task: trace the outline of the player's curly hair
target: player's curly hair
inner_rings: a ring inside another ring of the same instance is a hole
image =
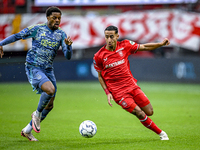
[[[50,16],[52,13],[53,12],[59,12],[62,16],[62,14],[61,10],[57,7],[56,6],[53,6],[49,7],[46,11],[46,17]]]
[[[109,26],[104,30],[104,32],[107,31],[113,31],[114,29],[116,35],[118,32],[118,28],[115,26],[111,26],[113,25]]]

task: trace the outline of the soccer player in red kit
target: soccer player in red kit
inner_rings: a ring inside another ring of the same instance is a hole
[[[98,73],[98,78],[101,85],[107,95],[108,104],[112,107],[111,100],[115,99],[115,102],[121,106],[121,107],[137,117],[144,126],[150,129],[160,136],[160,140],[169,140],[168,136],[164,131],[157,127],[157,126],[148,116],[153,115],[153,108],[149,100],[144,93],[137,84],[137,80],[133,76],[130,70],[129,62],[128,60],[128,56],[137,52],[138,51],[146,51],[153,50],[162,46],[165,46],[170,44],[169,40],[166,38],[160,43],[156,43],[138,44],[134,42],[129,40],[117,41],[119,37],[118,28],[114,26],[109,26],[104,30],[106,45],[99,50],[94,56],[94,61],[93,61],[95,69]]]

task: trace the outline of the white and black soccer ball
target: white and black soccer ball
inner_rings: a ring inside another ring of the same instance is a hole
[[[96,125],[93,121],[87,120],[85,121],[84,121],[80,124],[79,129],[80,134],[84,137],[89,138],[93,137],[96,133],[97,131],[97,126]]]

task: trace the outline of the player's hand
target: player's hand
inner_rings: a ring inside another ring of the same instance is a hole
[[[2,58],[4,54],[3,49],[2,45],[1,47],[0,45],[0,54],[1,58]]]
[[[71,38],[70,37],[69,35],[66,39],[65,37],[65,42],[67,45],[71,45],[73,42]]]
[[[113,97],[111,93],[110,92],[107,96],[108,104],[112,107],[111,101],[113,101]]]
[[[165,38],[162,43],[163,46],[166,46],[170,44],[170,41],[166,38]]]

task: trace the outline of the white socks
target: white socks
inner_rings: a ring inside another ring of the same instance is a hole
[[[30,133],[32,130],[33,129],[31,125],[30,126],[30,122],[24,129],[25,134],[26,133]],[[36,110],[34,115],[37,117],[41,118],[42,112],[38,112],[38,110]]]
[[[30,124],[29,122],[28,124],[24,129],[25,134],[26,133],[30,133],[32,130],[33,129],[31,125]]]
[[[37,109],[35,112],[35,116],[41,118],[42,112],[39,112]]]

